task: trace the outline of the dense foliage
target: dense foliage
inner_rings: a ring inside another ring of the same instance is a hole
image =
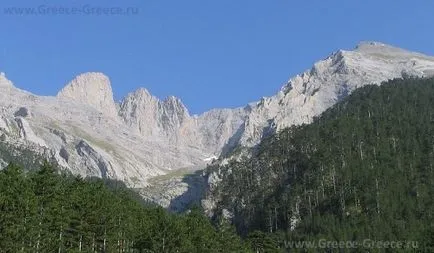
[[[209,167],[210,172],[219,171],[223,179],[219,186],[212,194],[220,198],[217,214],[225,208],[234,214],[234,222],[239,232],[248,236],[258,251],[285,246],[283,242],[326,239],[333,241],[355,241],[364,239],[398,241],[417,241],[419,251],[434,253],[434,79],[410,79],[389,81],[380,86],[372,85],[361,88],[314,120],[312,124],[288,128],[262,142],[251,158],[246,157],[222,167]],[[397,248],[389,252],[400,252]]]
[[[171,214],[160,208],[145,204],[134,194],[119,183],[108,183],[97,179],[87,180],[60,173],[46,163],[38,170],[31,169],[38,164],[29,154],[20,160],[5,146],[0,146],[0,156],[14,159],[23,166],[11,164],[0,172],[0,252],[234,252],[268,252],[301,251],[316,252],[314,248],[295,248],[288,244],[294,242],[326,240],[331,241],[359,241],[363,240],[417,242],[415,252],[434,252],[434,79],[410,79],[394,80],[379,86],[372,85],[361,88],[314,120],[312,124],[285,129],[265,140],[253,150],[251,156],[231,161],[228,165],[208,168],[209,173],[218,172],[223,179],[211,194],[219,199],[215,227],[197,208],[186,214]],[[241,239],[222,217],[229,213],[233,214],[233,221],[238,231],[246,240]],[[373,248],[373,252],[409,252],[409,248],[385,250]],[[368,250],[362,247],[344,251],[364,252]],[[321,250],[333,253],[333,249]]]
[[[50,166],[46,164],[39,170],[31,170],[25,174],[19,166],[11,164],[0,172],[0,252],[160,252],[249,252],[243,243],[230,226],[222,226],[216,229],[204,215],[198,210],[194,209],[190,213],[182,215],[170,214],[161,208],[146,206],[138,200],[136,196],[123,187],[108,187],[102,180],[87,180],[60,174]]]

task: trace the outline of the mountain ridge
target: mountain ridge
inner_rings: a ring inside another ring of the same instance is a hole
[[[56,159],[64,168],[82,176],[95,176],[124,181],[128,186],[138,188],[147,187],[149,179],[181,168],[192,167],[205,167],[212,159],[223,153],[228,153],[238,146],[254,147],[267,135],[289,126],[310,123],[312,119],[359,87],[372,83],[379,84],[390,79],[411,76],[424,77],[434,75],[434,58],[400,49],[381,43],[368,42],[359,44],[356,49],[351,51],[339,50],[328,57],[315,63],[312,68],[290,79],[274,96],[262,98],[243,107],[231,108],[213,109],[198,115],[191,115],[180,99],[172,96],[162,100],[154,96],[144,87],[130,93],[118,103],[114,101],[110,79],[102,73],[92,72],[81,74],[67,84],[56,97],[39,96],[16,88],[3,73],[0,77],[0,132],[8,136],[7,140],[18,140],[21,144],[34,148],[30,143],[43,144],[52,151]],[[26,115],[14,116],[20,110],[28,111]]]
[[[432,237],[433,193],[434,172],[433,125],[434,78],[401,78],[388,81],[378,85],[367,85],[360,88],[315,118],[311,124],[287,128],[265,139],[247,156],[232,160],[223,165],[217,161],[205,171],[211,183],[203,201],[205,205],[214,203],[208,213],[214,220],[228,219],[236,226],[240,234],[246,235],[258,230],[286,240],[337,238],[348,240],[371,237],[380,238],[411,239],[432,247]]]

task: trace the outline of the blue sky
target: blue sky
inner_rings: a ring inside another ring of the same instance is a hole
[[[316,61],[325,57],[337,49],[352,49],[359,41],[366,40],[380,41],[408,49],[434,55],[434,14],[434,1],[320,0],[301,1],[281,0],[266,1],[260,0],[171,0],[110,1],[106,0],[71,1],[1,0],[0,5],[0,69],[19,87],[41,95],[53,95],[77,74],[90,71],[102,71],[111,78],[116,101],[139,87],[144,87],[160,98],[174,95],[181,98],[192,113],[200,113],[214,107],[236,107],[275,94],[290,77],[307,69]],[[105,7],[137,8],[139,12],[131,15],[88,15],[84,14],[30,15],[7,15],[4,8],[13,7],[41,8],[41,4],[47,7],[81,8],[85,6],[94,8]]]

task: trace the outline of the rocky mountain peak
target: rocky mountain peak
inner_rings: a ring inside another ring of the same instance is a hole
[[[131,93],[131,96],[138,97],[147,98],[145,97],[151,98],[154,96],[145,88],[142,87],[138,89],[135,92]]]
[[[146,185],[149,178],[166,173],[171,170],[193,166],[204,165],[205,161],[220,154],[229,154],[235,146],[253,146],[259,143],[262,138],[285,127],[307,123],[356,89],[368,84],[379,84],[390,79],[408,76],[434,76],[434,57],[427,56],[375,42],[362,42],[355,50],[339,50],[314,64],[312,68],[290,79],[277,94],[235,109],[214,109],[196,116],[190,116],[187,109],[179,98],[171,96],[163,100],[151,95],[145,88],[141,88],[127,95],[121,102],[116,110],[109,78],[101,73],[87,73],[79,75],[58,93],[57,100],[50,97],[40,97],[18,89],[7,89],[13,85],[4,74],[0,74],[0,132],[15,133],[9,141],[19,141],[39,152],[39,147],[50,149],[58,162],[71,171],[84,176],[97,176],[126,181],[131,185],[135,184]],[[120,120],[112,120],[114,115]]]
[[[360,41],[356,46],[355,50],[362,50],[372,48],[370,49],[374,48],[389,47],[393,47],[381,42],[373,41]]]
[[[380,60],[401,61],[412,60],[410,59],[426,60],[433,61],[434,57],[429,56],[419,53],[410,51],[397,47],[379,42],[373,42],[367,41],[369,42],[360,42],[355,48],[352,52],[363,55],[366,57],[375,58]]]
[[[419,53],[409,51],[401,48],[396,47],[392,45],[386,44],[381,42],[371,41],[360,41],[356,46],[353,51],[363,53],[379,53],[388,54],[390,55],[403,53],[408,54],[417,54]]]
[[[0,72],[0,87],[13,87],[13,83],[11,81],[6,78],[6,74],[4,72]]]
[[[133,92],[128,93],[126,97],[122,100],[120,105],[121,109],[125,107],[125,106],[129,106],[135,108],[140,108],[150,110],[157,108],[157,104],[159,103],[159,99],[151,94],[146,88],[145,88],[140,87],[142,88],[140,88]]]
[[[175,103],[182,103],[180,98],[173,96],[168,96],[165,100],[166,102]]]
[[[173,96],[168,97],[164,100],[161,100],[154,96],[145,88],[141,88],[127,95],[120,105],[119,115],[128,124],[135,127],[145,136],[161,137],[162,136],[173,136],[182,123],[190,117],[187,109],[180,99]]]
[[[78,103],[90,105],[94,107],[100,111],[108,115],[117,115],[115,103],[113,99],[113,94],[111,84],[109,78],[102,73],[96,72],[90,72],[81,74],[76,77],[63,88],[57,95],[58,98],[72,100]]]
[[[409,51],[378,42],[360,42],[354,50],[338,50],[326,58],[315,63],[312,68],[292,78],[284,85],[279,93],[272,97],[265,103],[259,103],[253,107],[248,117],[248,121],[240,143],[246,146],[256,145],[268,130],[273,128],[280,129],[288,126],[309,123],[316,116],[359,87],[370,84],[379,84],[390,79],[412,76],[417,77],[425,77],[434,76],[434,57],[427,56],[419,53]]]
[[[135,91],[130,93],[121,101],[120,108],[120,113],[122,117],[127,118],[131,117],[135,117],[138,113],[146,111],[147,115],[149,116],[154,113],[158,106],[158,98],[154,97],[146,88],[140,88]]]
[[[189,116],[188,110],[181,100],[180,98],[173,96],[168,96],[163,102],[167,110],[175,112],[177,112],[177,114],[185,116]]]

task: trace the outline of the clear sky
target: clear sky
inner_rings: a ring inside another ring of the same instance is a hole
[[[111,78],[116,101],[139,87],[144,87],[159,98],[174,95],[181,98],[192,113],[200,113],[214,107],[236,107],[275,94],[289,78],[311,67],[314,62],[326,57],[336,49],[352,49],[359,41],[368,40],[379,41],[412,50],[434,55],[434,1],[342,0],[183,0],[154,0],[124,1],[92,0],[84,1],[0,0],[0,69],[19,87],[40,95],[53,95],[77,74],[90,71],[101,71]],[[91,13],[90,8],[120,7],[131,15],[103,14]],[[8,7],[35,8],[39,15],[13,15],[6,12]],[[74,8],[81,9],[74,14],[46,14],[50,7]]]

